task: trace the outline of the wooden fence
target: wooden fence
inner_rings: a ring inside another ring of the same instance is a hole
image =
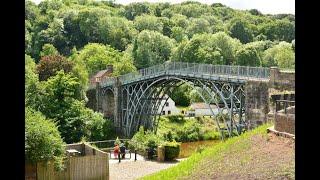
[[[86,143],[86,149],[90,149],[94,151],[94,153],[89,155],[81,156],[68,157],[65,161],[65,169],[61,171],[57,171],[54,169],[54,165],[53,161],[45,162],[38,162],[36,166],[36,177],[32,178],[27,176],[26,179],[49,180],[58,180],[62,179],[71,180],[85,180],[89,179],[102,180],[109,180],[109,161],[108,154],[97,149],[89,146]],[[25,165],[30,169],[32,169],[29,164]],[[26,170],[26,176],[27,174],[27,168]]]

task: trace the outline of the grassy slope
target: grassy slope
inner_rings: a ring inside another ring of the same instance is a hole
[[[211,172],[215,170],[221,176],[220,172],[224,173],[222,175],[229,179],[233,177],[228,177],[228,173],[231,171],[235,177],[238,172],[232,172],[235,168],[241,170],[242,166],[248,166],[247,171],[249,172],[239,172],[242,173],[252,174],[250,164],[255,165],[253,161],[259,165],[271,160],[269,160],[271,154],[263,152],[259,152],[255,154],[255,157],[250,157],[250,150],[255,148],[255,142],[252,141],[256,135],[263,139],[262,141],[266,141],[267,137],[266,128],[272,126],[269,124],[265,124],[249,132],[242,134],[241,136],[229,139],[224,142],[219,143],[212,147],[205,150],[200,154],[198,153],[193,155],[188,159],[173,167],[148,176],[143,177],[142,179],[173,179],[182,178],[191,179],[199,177],[198,175],[205,178],[216,176]],[[261,166],[257,171],[253,172],[253,176],[256,174],[262,174],[269,177],[272,176],[278,177],[278,175],[289,177],[290,180],[294,174],[294,159],[292,162],[291,157],[286,158],[291,160],[289,162],[285,161],[278,166],[273,166],[281,170],[267,170],[271,168]],[[258,139],[258,144],[262,140]],[[262,172],[265,168],[267,172]],[[248,179],[248,176],[242,178]],[[229,155],[232,155],[228,160]],[[261,153],[261,158],[256,156],[260,156]]]

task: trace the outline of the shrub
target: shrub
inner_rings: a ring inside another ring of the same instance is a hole
[[[60,169],[64,166],[62,161],[64,157],[64,143],[57,128],[55,123],[50,120],[46,119],[44,115],[30,108],[26,108],[26,117],[25,122],[26,120],[25,135],[25,152],[26,160],[32,163],[35,163],[41,161],[48,161],[54,159],[55,168]]]
[[[149,130],[145,131],[144,130],[143,126],[142,125],[139,129],[139,130],[132,138],[129,142],[129,148],[132,148],[138,151],[143,154],[145,154],[147,148],[156,148],[163,140],[162,138],[158,136],[153,132]]]
[[[203,138],[203,140],[216,140],[220,139],[221,135],[220,136],[220,132],[216,131],[211,131],[204,133]]]
[[[180,148],[180,143],[178,143],[174,140],[173,142],[166,142],[161,145],[164,146],[165,150],[165,160],[173,160],[179,156]]]
[[[182,115],[170,115],[166,117],[168,118],[170,122],[181,123],[185,122],[184,116]]]

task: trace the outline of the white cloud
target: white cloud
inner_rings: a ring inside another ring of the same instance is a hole
[[[248,9],[257,9],[261,12],[265,14],[273,14],[286,13],[295,14],[295,1],[293,0],[195,0],[202,3],[210,4],[215,3],[221,3],[228,6],[232,8],[245,10]],[[150,3],[157,2],[165,2],[176,3],[180,3],[187,0],[117,0],[114,2],[121,4],[128,4],[132,2],[152,2]],[[38,4],[38,3],[42,1],[43,0],[31,0],[34,2]]]

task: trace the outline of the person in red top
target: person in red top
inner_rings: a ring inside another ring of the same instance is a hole
[[[114,148],[114,157],[117,158],[118,158],[119,149],[119,145],[117,143],[116,146]]]

